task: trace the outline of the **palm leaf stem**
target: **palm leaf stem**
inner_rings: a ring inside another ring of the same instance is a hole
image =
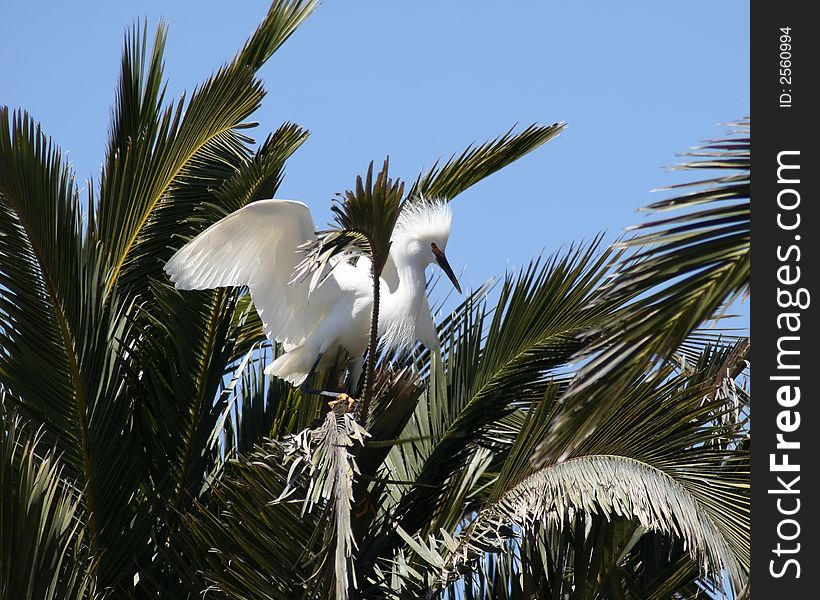
[[[360,412],[360,423],[363,424],[367,423],[369,408],[372,399],[375,374],[376,354],[376,350],[378,338],[378,328],[380,297],[380,277],[375,262],[371,262],[371,274],[373,290],[373,301],[366,368],[364,396]]]

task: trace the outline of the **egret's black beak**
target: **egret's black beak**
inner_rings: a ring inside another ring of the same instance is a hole
[[[456,276],[451,267],[443,251],[439,247],[433,248],[433,252],[440,267],[446,274],[460,295],[462,292],[461,288]]]

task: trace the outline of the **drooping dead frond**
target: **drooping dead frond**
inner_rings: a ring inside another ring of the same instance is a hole
[[[309,481],[303,507],[303,515],[318,506],[331,506],[335,519],[335,530],[332,535],[336,546],[334,563],[335,585],[335,599],[340,600],[348,599],[348,585],[355,585],[355,572],[350,560],[355,544],[351,522],[351,507],[354,495],[353,491],[354,477],[359,471],[353,455],[350,451],[355,441],[362,446],[368,433],[341,404],[337,404],[327,415],[321,425],[315,429],[307,429],[292,437],[289,446],[288,453],[296,456],[290,470],[292,475],[298,472],[307,473]],[[277,502],[287,498],[293,489],[286,489]]]
[[[698,563],[703,573],[715,576],[724,569],[735,584],[744,582],[743,570],[724,535],[701,508],[696,498],[670,476],[649,464],[625,457],[600,455],[578,457],[538,470],[508,491],[493,504],[481,512],[459,542],[455,550],[445,557],[442,575],[445,582],[457,576],[463,564],[489,547],[501,548],[513,530],[525,531],[537,521],[556,528],[565,527],[578,516],[601,514],[622,516],[635,520],[648,530],[654,530],[683,540],[687,550]]]

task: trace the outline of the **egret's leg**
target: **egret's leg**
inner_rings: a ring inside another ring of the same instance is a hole
[[[347,363],[348,377],[346,388],[348,394],[355,395],[357,392],[360,379],[363,369],[363,362],[361,356],[355,359],[352,359]]]
[[[311,388],[308,383],[313,376],[324,354],[320,353],[317,357],[307,376],[302,384],[301,383],[300,389],[303,394],[313,394],[337,399],[344,394],[330,391]]]

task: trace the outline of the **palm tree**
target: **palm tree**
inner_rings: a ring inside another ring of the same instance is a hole
[[[257,145],[246,133],[266,92],[255,73],[313,11],[315,0],[277,0],[238,54],[184,100],[167,103],[163,78],[164,26],[158,28],[150,49],[145,25],[127,33],[106,155],[98,184],[82,199],[70,167],[30,115],[0,107],[0,597],[5,598],[409,598],[681,598],[731,595],[749,584],[749,397],[737,380],[747,367],[748,342],[701,328],[748,287],[748,140],[741,135],[710,145],[687,168],[719,167],[729,173],[653,208],[698,204],[701,209],[660,221],[619,247],[603,248],[599,239],[550,256],[474,291],[439,325],[442,352],[382,357],[372,337],[364,403],[355,414],[265,377],[262,370],[278,350],[267,343],[251,300],[243,288],[178,293],[162,274],[162,265],[188,238],[249,202],[275,195],[287,161],[309,134],[287,122]],[[377,278],[398,211],[423,196],[449,199],[555,137],[563,123],[515,130],[456,154],[406,185],[372,169],[338,200],[336,224],[310,258],[319,262],[344,249],[370,254]]]

